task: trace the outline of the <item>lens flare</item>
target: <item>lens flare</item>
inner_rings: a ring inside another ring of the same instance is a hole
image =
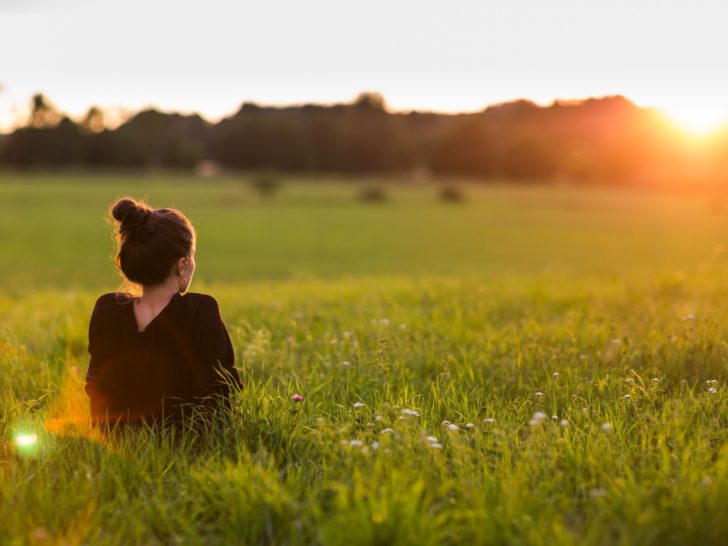
[[[38,439],[37,434],[33,433],[20,433],[15,436],[15,441],[16,445],[20,448],[25,448],[33,446],[37,443]]]

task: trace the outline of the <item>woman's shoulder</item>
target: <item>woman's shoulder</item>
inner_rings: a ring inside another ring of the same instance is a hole
[[[90,319],[92,329],[99,327],[103,324],[112,324],[119,320],[121,316],[120,314],[122,309],[133,301],[133,297],[129,294],[118,292],[111,292],[103,294],[97,298]]]
[[[212,296],[207,294],[192,292],[187,292],[184,294],[180,295],[180,301],[188,308],[194,311],[217,311],[220,309],[216,299]]]
[[[111,292],[103,294],[97,298],[94,308],[94,311],[102,311],[106,309],[128,304],[133,301],[133,296],[127,293],[121,292]]]

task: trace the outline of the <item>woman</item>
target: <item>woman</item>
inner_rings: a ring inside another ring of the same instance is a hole
[[[112,205],[111,214],[116,221],[118,248],[116,264],[127,280],[141,288],[139,296],[118,292],[105,294],[98,298],[90,319],[89,342],[90,363],[86,380],[86,391],[90,398],[93,424],[138,423],[146,421],[178,424],[195,409],[213,410],[221,400],[229,408],[230,386],[240,386],[239,376],[234,366],[234,352],[216,300],[207,294],[187,293],[195,268],[195,231],[188,219],[176,209],[154,209],[132,199],[124,198]]]

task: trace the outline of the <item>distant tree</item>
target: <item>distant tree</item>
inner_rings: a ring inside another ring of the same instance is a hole
[[[29,123],[30,127],[40,128],[51,127],[57,124],[60,120],[61,116],[55,107],[46,99],[44,95],[39,93],[34,95],[31,100],[31,115]]]
[[[377,92],[361,92],[356,98],[354,102],[354,106],[359,109],[368,110],[377,110],[382,112],[386,110],[386,102],[383,96]]]
[[[102,110],[96,106],[92,106],[85,115],[81,125],[82,129],[87,133],[98,133],[104,130],[104,115]]]

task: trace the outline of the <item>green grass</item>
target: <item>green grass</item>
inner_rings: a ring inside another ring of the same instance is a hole
[[[170,185],[163,179],[137,180],[106,176],[96,180],[14,178],[0,185],[0,271],[5,285],[0,291],[0,542],[11,544],[435,544],[652,545],[725,544],[728,540],[728,452],[726,448],[728,357],[728,271],[722,251],[727,220],[716,197],[652,195],[637,192],[494,187],[469,190],[464,206],[438,204],[431,188],[396,187],[389,204],[369,206],[355,201],[356,185],[288,184],[278,199],[262,205],[235,180]],[[90,434],[84,422],[87,401],[83,392],[88,317],[96,295],[119,285],[110,263],[110,235],[102,214],[113,197],[148,193],[153,204],[181,206],[199,229],[198,275],[192,289],[216,295],[232,337],[244,385],[227,424],[202,443],[171,444],[143,433],[109,445]],[[19,432],[37,433],[37,445],[23,449],[13,442]]]

